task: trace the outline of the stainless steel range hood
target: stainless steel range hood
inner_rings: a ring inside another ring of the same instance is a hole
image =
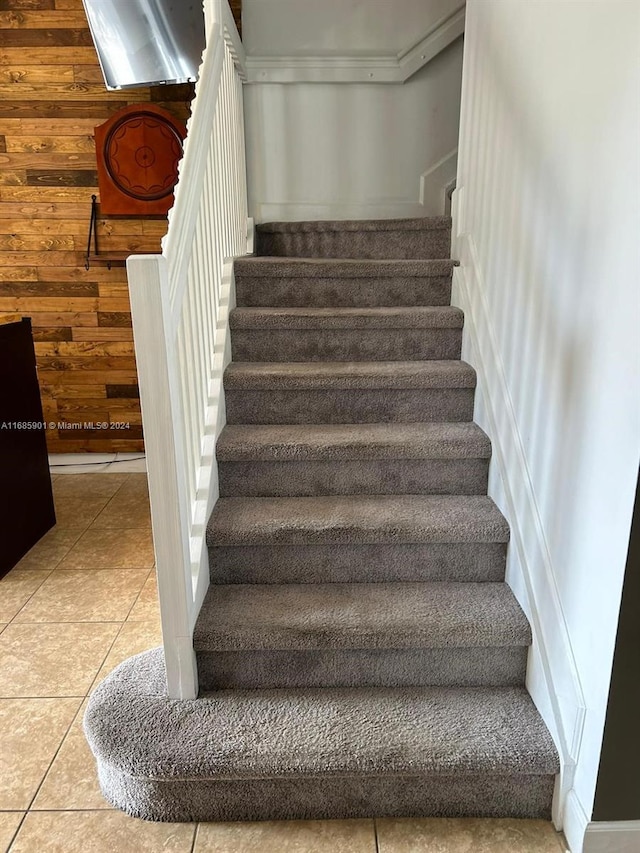
[[[114,90],[138,86],[167,83],[195,82],[205,43],[205,33],[202,0],[83,0],[92,35],[97,51],[107,89]]]

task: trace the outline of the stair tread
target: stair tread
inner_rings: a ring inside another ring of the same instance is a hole
[[[452,218],[448,216],[431,216],[427,217],[356,220],[319,220],[277,221],[261,223],[256,226],[257,230],[266,233],[282,232],[289,233],[335,231],[344,232],[355,231],[432,230],[451,230]]]
[[[85,717],[85,729],[94,754],[111,769],[135,778],[172,779],[178,780],[360,776],[415,776],[421,774],[557,774],[559,758],[548,732],[525,688],[326,688],[227,690],[206,694],[197,700],[167,701],[162,649],[131,657],[111,673],[93,693]]]
[[[419,307],[305,308],[243,307],[234,309],[230,315],[230,329],[340,329],[349,331],[359,329],[449,328],[462,329],[464,317],[460,309],[448,306]]]
[[[339,496],[264,498],[222,498],[217,502],[207,527],[207,542],[209,546],[275,545],[371,544],[473,542],[508,542],[510,527],[490,497],[483,496],[385,495],[369,496],[337,495]]]
[[[390,259],[338,258],[270,256],[237,257],[234,262],[234,271],[236,276],[248,276],[302,278],[338,278],[437,277],[450,275],[457,262],[450,259]]]
[[[235,651],[258,650],[459,648],[479,647],[526,646],[532,641],[527,619],[506,583],[427,582],[423,583],[251,584],[210,586],[196,626],[194,644],[197,651]]]
[[[432,459],[489,458],[491,454],[491,442],[479,426],[471,422],[460,423],[374,424],[226,425],[217,441],[216,454],[219,461],[285,461],[399,459]]]
[[[377,388],[404,389],[427,388],[476,388],[476,371],[466,363],[458,360],[432,361],[390,362],[233,362],[227,367],[224,376],[224,387],[229,390],[243,389],[247,390],[286,389],[304,390],[321,389],[368,389]]]

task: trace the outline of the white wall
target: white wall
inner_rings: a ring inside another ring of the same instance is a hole
[[[640,450],[640,296],[640,3],[616,0],[469,0],[467,7],[458,184],[454,199],[454,250],[463,262],[455,277],[454,302],[467,311],[465,355],[480,372],[476,419],[493,437],[496,457],[491,472],[490,491],[513,525],[508,578],[534,623],[537,647],[531,659],[528,685],[564,752],[578,762],[562,781],[573,789],[566,801],[565,829],[574,852],[581,850],[582,834],[592,810]]]
[[[459,38],[403,84],[351,83],[251,83],[244,87],[250,209],[257,220],[415,216],[444,213],[444,186],[455,176],[463,41]],[[452,0],[288,0],[245,0],[243,7],[243,33],[248,56],[328,56],[339,53],[343,59],[364,55],[396,56],[403,48],[410,47],[426,30],[459,4]]]
[[[376,53],[395,55],[411,43],[418,35],[451,10],[455,4],[450,0],[244,0],[242,9],[243,27],[243,42],[248,56],[358,55]]]

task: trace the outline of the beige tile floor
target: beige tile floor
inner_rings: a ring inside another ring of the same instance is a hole
[[[220,824],[153,824],[133,819],[111,808],[99,792],[93,759],[84,739],[81,721],[87,697],[95,685],[125,658],[161,643],[145,474],[60,474],[53,478],[58,524],[0,583],[0,853],[157,853],[407,853],[559,853],[567,848],[550,824],[541,821],[395,820],[314,821]]]

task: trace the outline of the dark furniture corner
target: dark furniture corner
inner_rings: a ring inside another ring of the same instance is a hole
[[[19,321],[0,325],[0,462],[2,473],[2,486],[0,500],[0,577],[6,574],[56,522],[43,419],[43,414],[36,369],[35,354],[30,320],[26,318]]]

